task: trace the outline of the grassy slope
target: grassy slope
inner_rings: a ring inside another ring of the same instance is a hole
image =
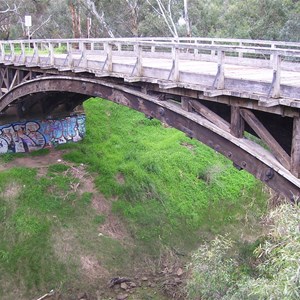
[[[154,241],[160,240],[173,245],[184,242],[193,245],[196,240],[186,234],[187,229],[191,234],[203,226],[214,232],[219,232],[227,224],[239,221],[247,208],[251,207],[251,214],[258,212],[264,205],[265,199],[261,191],[261,185],[250,175],[245,172],[240,172],[232,167],[232,163],[206,146],[188,138],[183,133],[171,128],[164,128],[157,120],[148,120],[143,115],[126,108],[104,101],[93,99],[86,103],[85,107],[88,118],[87,136],[83,143],[76,145],[77,149],[67,156],[71,160],[88,164],[91,171],[97,174],[95,179],[97,186],[106,197],[117,196],[119,200],[114,204],[115,211],[119,212],[129,221],[134,235],[138,240],[149,241],[149,245],[154,245]],[[120,173],[125,179],[125,184],[119,184],[115,178]]]
[[[12,290],[10,285],[15,285],[32,297],[37,290],[45,292],[54,287],[80,286],[81,280],[77,274],[78,262],[71,257],[68,261],[58,259],[53,244],[53,232],[72,232],[77,241],[75,246],[88,255],[94,255],[101,260],[106,268],[120,274],[138,258],[148,254],[159,254],[164,247],[175,248],[181,252],[188,252],[201,242],[202,238],[209,235],[230,230],[236,235],[240,235],[243,228],[249,230],[265,208],[265,198],[260,184],[249,174],[235,170],[229,161],[196,141],[188,139],[183,133],[170,128],[164,128],[158,121],[146,119],[143,115],[117,105],[98,99],[90,99],[85,105],[87,116],[87,136],[82,143],[64,146],[71,150],[64,158],[74,162],[87,164],[90,172],[94,175],[96,186],[108,198],[117,199],[113,204],[113,210],[125,220],[137,248],[127,247],[114,240],[95,237],[98,224],[102,218],[90,207],[91,195],[86,193],[79,198],[70,188],[73,178],[64,175],[57,165],[50,168],[47,175],[36,178],[36,170],[21,168],[13,169],[0,173],[0,268],[0,292]],[[132,262],[130,256],[135,256]]]

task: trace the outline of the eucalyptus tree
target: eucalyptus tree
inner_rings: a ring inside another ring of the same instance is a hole
[[[4,39],[11,38],[26,38],[24,19],[25,15],[32,15],[32,26],[30,31],[32,38],[109,37],[148,36],[196,36],[268,39],[300,40],[300,2],[293,0],[112,0],[0,0],[0,38]]]
[[[13,1],[1,0],[0,3],[0,38],[3,39],[7,39],[10,37],[11,33],[12,24],[14,24],[14,21],[18,10],[20,5],[20,1]]]

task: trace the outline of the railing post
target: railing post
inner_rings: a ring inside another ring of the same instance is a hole
[[[5,44],[1,42],[0,41],[0,45],[1,57],[1,61],[4,62],[5,58]]]
[[[217,82],[217,84],[216,88],[219,89],[224,89],[225,85],[224,65],[225,52],[221,50],[219,51],[218,52],[218,69],[216,78]]]
[[[81,63],[82,61],[83,68],[85,68],[86,70],[87,66],[87,50],[86,43],[83,42],[81,46],[82,55],[82,59]]]
[[[211,55],[213,59],[215,59],[216,53],[216,51],[215,50],[211,50]],[[216,45],[215,44],[214,40],[212,40],[211,43],[212,46]]]
[[[112,72],[113,68],[112,61],[112,44],[108,43],[105,43],[104,45],[104,49],[107,56],[106,63],[107,69],[106,69],[109,73]]]
[[[79,43],[79,49],[82,53],[84,46],[84,42],[83,41],[79,41],[78,45]]]
[[[36,59],[36,63],[39,64],[40,59],[39,54],[38,44],[35,42],[34,43],[34,55]]]
[[[274,53],[273,56],[273,76],[272,87],[271,85],[272,90],[271,97],[274,98],[280,98],[280,91],[281,73],[281,57],[278,53]]]
[[[142,76],[142,47],[143,46],[135,44],[137,45],[134,45],[134,50],[137,58],[136,65],[136,73],[138,77]]]
[[[26,60],[25,48],[26,48],[24,43],[22,41],[20,45],[21,45],[21,62],[25,64]]]
[[[276,46],[274,42],[271,42],[271,50],[277,49],[276,48]],[[270,57],[270,61],[272,62],[274,58],[274,54],[271,54]]]
[[[172,48],[172,53],[173,69],[173,80],[175,81],[179,81],[179,49],[177,45],[174,45]]]
[[[194,49],[194,55],[198,55],[199,54],[199,50],[197,44],[198,46],[198,42],[196,41],[194,42],[197,47],[195,48]]]
[[[14,43],[10,43],[10,45],[11,57],[10,59],[13,63],[15,60],[15,50]]]
[[[117,43],[117,51],[120,52],[122,51],[122,44],[121,43]]]
[[[54,64],[54,47],[52,43],[53,42],[49,42],[48,46],[49,48],[49,55],[50,59],[49,63],[52,67]]]
[[[243,52],[241,51],[238,52],[238,57],[241,58],[243,58]],[[242,41],[241,43],[240,41],[238,46],[241,48],[242,48]]]
[[[67,44],[67,48],[68,54],[67,52],[68,60],[68,65],[71,69],[73,66],[73,58],[72,47],[72,43],[68,42]]]

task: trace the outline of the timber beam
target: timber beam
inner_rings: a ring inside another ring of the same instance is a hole
[[[292,150],[291,153],[291,171],[296,177],[300,178],[300,118],[298,117],[296,118],[294,118],[293,127]]]
[[[254,114],[254,113],[249,110],[243,109],[239,110],[243,118],[248,124],[262,140],[269,147],[271,151],[282,165],[287,169],[290,170],[291,166],[290,162],[291,158],[290,157],[275,139],[258,119]]]

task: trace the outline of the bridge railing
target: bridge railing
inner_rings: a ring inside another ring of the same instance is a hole
[[[216,79],[212,87],[223,90],[224,86],[226,64],[231,64],[247,66],[268,68],[272,71],[271,97],[280,97],[280,75],[282,70],[295,71],[300,71],[300,43],[251,40],[225,39],[195,38],[121,38],[119,39],[100,39],[30,40],[0,41],[0,61],[4,63],[10,63],[62,68],[77,68],[97,73],[113,71],[113,57],[132,57],[136,61],[131,75],[142,76],[143,60],[148,58],[167,59],[171,61],[171,67],[168,80],[178,81],[180,77],[179,65],[188,60],[216,62]]]
[[[34,53],[34,50],[38,50],[42,53],[49,53],[52,46],[56,53],[78,52],[87,51],[88,54],[94,51],[105,51],[104,45],[108,43],[112,45],[112,51],[116,54],[128,54],[135,55],[134,45],[141,45],[146,56],[149,53],[167,57],[173,47],[178,47],[182,58],[195,59],[205,59],[209,61],[215,61],[216,51],[225,51],[226,62],[230,63],[232,57],[239,58],[244,58],[238,63],[252,64],[256,61],[270,61],[272,53],[278,53],[283,56],[289,58],[285,61],[299,62],[295,58],[300,50],[300,43],[248,40],[224,39],[196,38],[144,38],[140,39],[134,38],[127,39],[80,39],[76,40],[72,39],[60,40],[40,40],[0,41],[2,57],[6,53],[12,57],[16,54],[20,53],[29,55]],[[266,67],[269,64],[260,62]],[[251,58],[251,62],[245,60]]]

